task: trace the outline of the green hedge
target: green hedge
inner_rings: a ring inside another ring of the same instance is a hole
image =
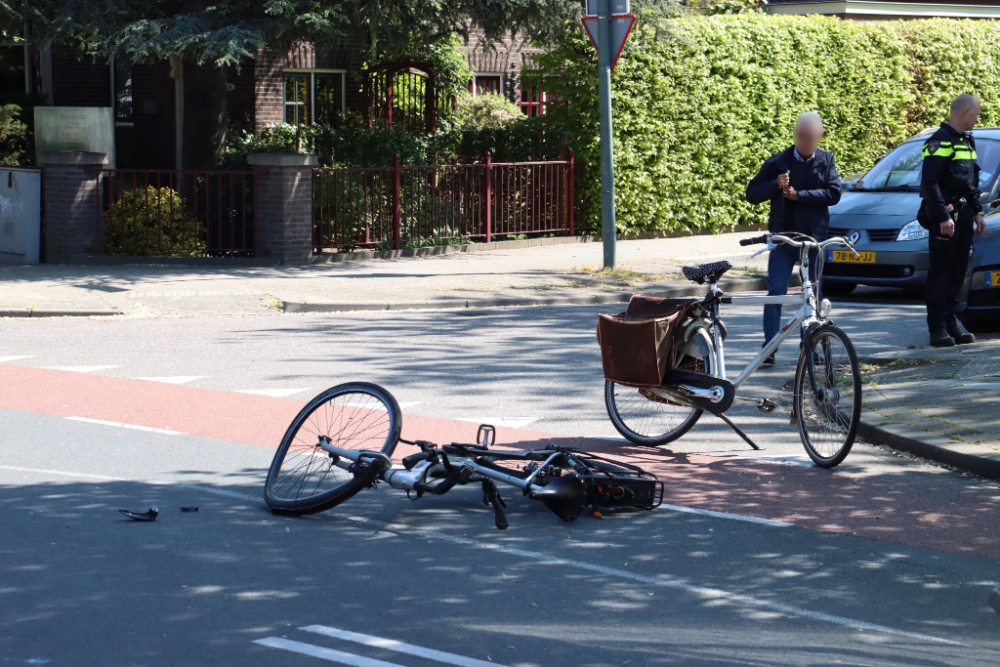
[[[829,18],[745,14],[671,20],[672,39],[662,39],[638,25],[613,75],[615,152],[618,223],[620,232],[724,231],[738,224],[765,223],[767,206],[751,207],[743,199],[745,186],[765,158],[790,145],[793,125],[800,112],[816,110],[824,117],[828,133],[822,146],[835,155],[842,176],[866,169],[894,144],[946,118],[948,102],[959,92],[971,92],[983,99],[983,124],[1000,124],[1000,33],[995,22],[940,20],[860,23]],[[588,227],[599,228],[599,153],[595,54],[581,36],[580,41],[554,48],[536,59],[538,72],[525,75],[525,82],[545,86],[562,104],[550,106],[544,122],[565,132],[578,157],[587,165]]]

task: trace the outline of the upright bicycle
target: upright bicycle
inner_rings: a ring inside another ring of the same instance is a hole
[[[737,394],[741,386],[797,328],[802,331],[802,343],[793,383],[791,423],[797,426],[805,450],[816,465],[829,469],[841,463],[851,451],[858,428],[861,406],[861,382],[858,358],[849,337],[829,319],[832,303],[820,297],[818,285],[809,279],[810,253],[816,249],[818,284],[828,247],[841,247],[858,256],[851,243],[841,236],[820,242],[808,236],[797,234],[768,234],[740,241],[741,245],[768,244],[753,257],[783,244],[799,249],[802,293],[782,296],[725,295],[716,284],[731,267],[728,261],[683,267],[684,276],[700,284],[708,283],[708,291],[677,329],[671,368],[658,386],[633,386],[608,379],[605,386],[605,400],[608,413],[617,431],[633,443],[657,447],[678,439],[693,427],[705,410],[718,416],[736,431],[754,449],[760,448],[724,414],[735,404],[751,404],[768,414],[778,406],[771,397],[748,398]],[[728,334],[719,308],[724,304],[775,304],[799,306],[796,312],[733,381],[728,379],[724,344]]]

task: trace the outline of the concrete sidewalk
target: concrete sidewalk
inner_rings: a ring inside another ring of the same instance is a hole
[[[332,263],[297,267],[254,267],[229,265],[221,258],[215,266],[82,265],[0,266],[0,316],[123,314],[127,316],[273,315],[286,312],[482,307],[558,303],[602,303],[622,301],[635,291],[677,295],[702,293],[704,289],[685,280],[680,273],[681,265],[727,259],[737,267],[726,276],[733,281],[729,289],[741,290],[766,288],[760,276],[766,265],[766,254],[750,261],[753,249],[739,247],[738,240],[752,235],[745,233],[618,242],[618,270],[602,272],[602,244],[585,242],[398,259]]]
[[[1000,337],[982,336],[976,344],[949,348],[920,348],[897,351],[861,360],[864,385],[861,435],[869,440],[989,478],[1000,479],[1000,411],[996,397],[1000,389]]]

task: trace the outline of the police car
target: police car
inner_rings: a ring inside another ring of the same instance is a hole
[[[928,262],[928,232],[917,223],[916,214],[921,202],[919,195],[923,142],[938,128],[931,128],[908,140],[877,161],[872,169],[858,178],[844,181],[844,193],[839,203],[830,209],[830,234],[844,236],[854,244],[859,256],[844,251],[828,250],[824,265],[823,292],[832,296],[846,296],[858,285],[922,288],[926,281]],[[987,223],[986,233],[975,238],[961,306],[968,316],[1000,308],[1000,159],[1000,128],[975,129],[977,160],[981,168],[980,187],[983,193],[982,204]]]

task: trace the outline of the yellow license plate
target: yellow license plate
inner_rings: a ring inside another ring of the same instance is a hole
[[[1000,287],[1000,272],[987,272],[985,275],[986,279],[986,283],[988,287]]]
[[[831,262],[846,263],[858,263],[871,264],[876,263],[876,252],[859,252],[857,257],[849,251],[843,250],[829,250],[828,253],[827,261]]]

